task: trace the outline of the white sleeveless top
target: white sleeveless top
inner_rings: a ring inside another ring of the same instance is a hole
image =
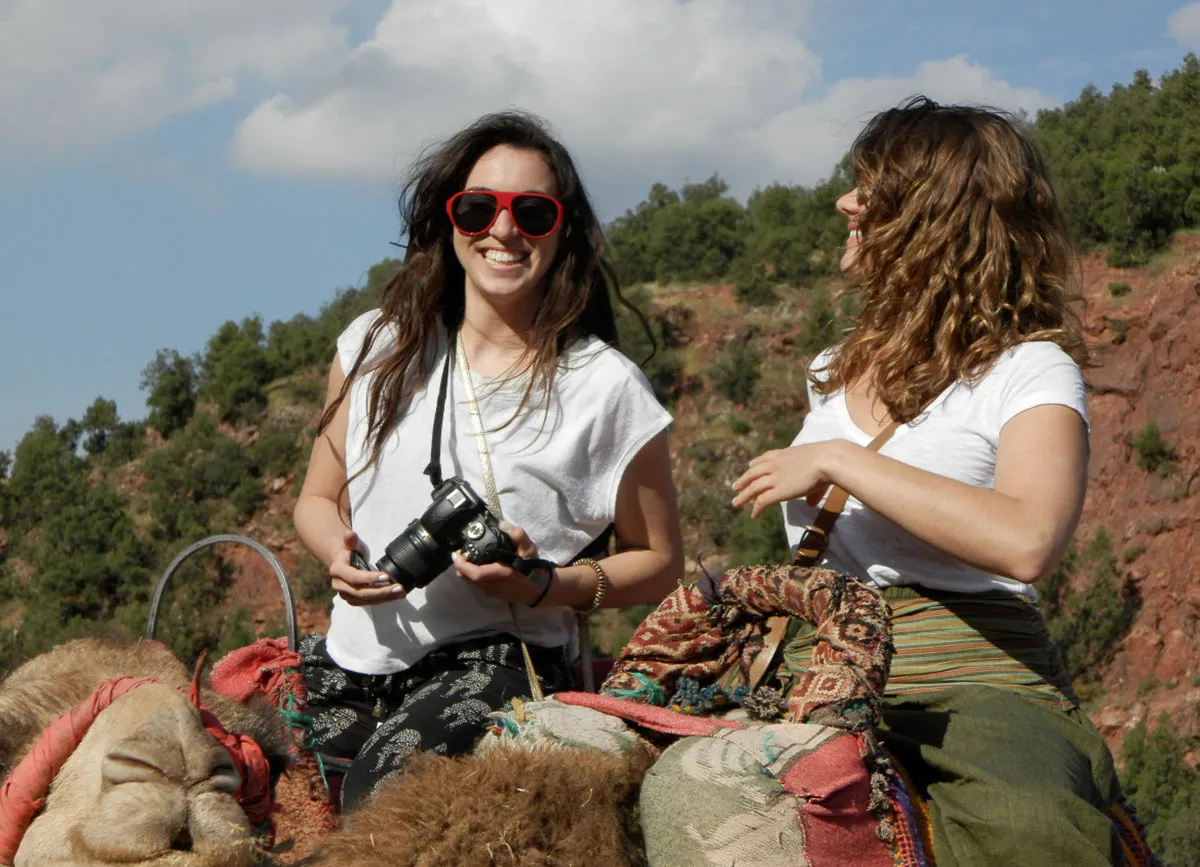
[[[899,428],[879,452],[911,466],[978,487],[994,488],[995,461],[1001,430],[1015,415],[1039,405],[1058,404],[1072,408],[1087,422],[1085,386],[1079,367],[1058,345],[1048,342],[1026,342],[1004,352],[989,372],[975,383],[957,382],[937,397],[924,413]],[[877,587],[912,585],[968,594],[1004,589],[1031,599],[1038,598],[1033,586],[969,566],[921,541],[851,496],[829,537],[822,566],[858,576]],[[828,395],[816,394],[809,383],[809,412],[793,446],[841,438],[865,447],[873,438],[855,425],[846,406],[844,389]],[[793,551],[818,511],[800,499],[783,504],[788,541]],[[833,356],[829,348],[812,362],[818,374]]]
[[[563,354],[549,401],[535,394],[521,416],[505,427],[519,404],[527,380],[472,375],[504,519],[524,529],[538,548],[539,556],[562,564],[571,560],[614,521],[618,488],[627,465],[645,444],[672,421],[635,364],[594,336],[576,341]],[[515,633],[531,644],[549,647],[566,645],[573,639],[575,616],[569,609],[515,605],[516,626],[508,603],[487,596],[449,569],[424,588],[415,589],[401,600],[357,608],[335,596],[327,645],[331,657],[343,668],[370,675],[404,671],[436,647],[487,634]],[[366,547],[368,561],[375,564],[387,545],[430,505],[432,485],[423,472],[430,459],[432,428],[447,339],[441,334],[429,381],[415,393],[386,441],[378,462],[353,477],[369,460],[370,448],[366,441],[367,403],[372,373],[360,374],[351,385],[346,451],[352,526]],[[461,476],[484,498],[483,474],[460,374],[452,369],[448,382],[441,455],[443,477]],[[378,309],[358,317],[337,340],[342,369],[349,373]],[[387,329],[380,332],[364,370],[392,349]]]

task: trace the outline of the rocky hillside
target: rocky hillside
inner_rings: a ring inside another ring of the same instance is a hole
[[[1109,269],[1091,257],[1084,262],[1085,293],[1088,300],[1087,330],[1095,344],[1097,367],[1090,371],[1092,438],[1089,491],[1079,535],[1085,537],[1105,526],[1142,603],[1133,625],[1117,648],[1094,699],[1094,719],[1113,742],[1139,720],[1167,712],[1182,730],[1196,735],[1200,716],[1200,569],[1200,520],[1194,500],[1200,480],[1200,342],[1192,318],[1200,314],[1200,235],[1178,235],[1170,251],[1145,269]],[[1152,472],[1139,466],[1137,437],[1152,424],[1164,444],[1164,461]]]

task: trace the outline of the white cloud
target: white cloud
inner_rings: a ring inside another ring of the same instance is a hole
[[[1192,2],[1174,11],[1167,19],[1167,31],[1177,42],[1191,49],[1200,48],[1200,2]]]
[[[810,183],[827,174],[871,113],[918,91],[945,101],[965,101],[1036,110],[1052,103],[1036,90],[1012,87],[962,56],[920,65],[910,76],[886,79],[846,79],[828,86],[822,82],[820,60],[803,40],[811,2],[722,0],[555,0],[553,4],[529,0],[393,0],[372,38],[350,52],[337,75],[306,95],[279,94],[259,105],[237,130],[233,154],[240,165],[252,170],[398,181],[408,163],[431,138],[449,134],[484,112],[515,105],[548,117],[583,165],[602,206],[625,206],[642,197],[651,182],[702,178],[719,169],[739,195],[771,179]]]
[[[125,0],[0,0],[0,159],[19,153],[79,153],[153,127],[171,116],[236,97],[261,100],[237,128],[232,145],[235,162],[248,170],[396,182],[425,143],[451,133],[484,112],[516,105],[548,117],[576,156],[605,214],[638,201],[654,180],[674,185],[721,171],[739,196],[770,180],[810,183],[827,174],[870,114],[912,93],[1033,110],[1051,103],[1036,90],[1012,87],[964,57],[930,61],[897,78],[824,81],[810,16],[811,0],[392,0],[368,41],[352,46],[333,16],[356,0]]]
[[[350,0],[109,0],[85,4],[72,0],[11,0],[0,4],[0,156],[24,153],[69,153],[93,149],[97,144],[151,128],[169,116],[232,97],[247,76],[275,82],[331,73],[348,52],[344,30],[332,24],[331,15]]]

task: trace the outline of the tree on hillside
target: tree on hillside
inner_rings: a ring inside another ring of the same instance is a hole
[[[677,192],[656,182],[646,200],[611,223],[607,230],[611,254],[620,281],[625,285],[656,280],[662,282],[725,279],[731,264],[741,252],[744,242],[744,210],[738,202],[727,195],[728,184],[715,174],[703,182],[686,184]]]
[[[728,184],[716,173],[704,182],[684,184],[678,192],[655,183],[647,199],[606,227],[613,259],[621,283],[736,280],[750,285],[756,274],[794,285],[833,272],[837,262],[836,251],[845,238],[845,223],[833,207],[837,197],[850,188],[848,161],[844,160],[829,179],[813,188],[772,184],[753,193],[744,207],[728,195]],[[750,291],[748,298],[769,299],[770,291]]]
[[[242,449],[236,441],[221,432],[217,418],[209,413],[200,413],[163,448],[146,456],[143,466],[147,479],[146,488],[151,497],[152,530],[157,538],[168,541],[177,540],[193,541],[213,533],[232,529],[232,524],[253,514],[263,499],[261,474],[250,453]],[[226,522],[214,521],[214,511],[226,501],[233,509]]]
[[[618,278],[622,285],[650,282],[656,278],[656,264],[650,246],[651,225],[657,214],[680,203],[679,195],[662,183],[655,183],[644,201],[611,222],[606,230],[610,253]]]
[[[267,330],[266,351],[268,365],[275,376],[284,376],[313,366],[325,358],[327,347],[321,345],[323,336],[316,320],[306,314],[298,313],[288,321],[273,321]]]
[[[1100,526],[1082,549],[1073,542],[1055,570],[1039,584],[1040,601],[1052,639],[1062,652],[1068,673],[1073,680],[1095,678],[1097,667],[1109,661],[1132,624],[1142,602],[1135,587],[1123,576],[1107,530]]]
[[[174,350],[158,350],[153,361],[142,370],[141,390],[148,392],[146,402],[149,412],[147,423],[166,438],[185,426],[195,411],[197,388],[197,360],[184,357]]]
[[[744,405],[752,396],[762,373],[762,356],[756,345],[749,341],[729,343],[707,369],[707,374],[715,389],[727,399],[739,405]]]
[[[836,273],[840,248],[846,236],[846,219],[837,213],[835,203],[839,197],[853,187],[851,169],[846,156],[827,180],[812,188],[772,184],[755,191],[747,200],[746,221],[745,268],[766,267],[775,280],[793,285],[801,285],[816,278]]]
[[[1039,112],[1032,131],[1047,160],[1056,187],[1076,236],[1085,245],[1108,244],[1110,264],[1122,266],[1138,264],[1166,243],[1172,231],[1197,224],[1200,219],[1200,60],[1189,52],[1180,68],[1164,75],[1156,84],[1145,70],[1138,70],[1129,85],[1115,85],[1107,96],[1093,86],[1086,87],[1078,99],[1056,109]]]
[[[68,423],[60,428],[50,416],[41,416],[16,447],[9,476],[5,486],[9,512],[8,529],[19,535],[41,524],[63,507],[80,500],[87,485],[87,465],[77,453],[79,426]]]
[[[265,386],[272,378],[272,369],[265,347],[265,338],[261,317],[256,315],[243,319],[240,325],[232,321],[225,322],[208,342],[200,367],[198,397],[216,404],[223,420],[236,422],[249,422],[257,418],[266,408]]]
[[[0,449],[0,529],[8,527],[12,520],[11,509],[9,503],[9,494],[8,477],[11,466],[11,456],[9,452]],[[0,567],[3,562],[3,547],[0,547]]]
[[[120,422],[115,401],[98,397],[86,411],[81,421],[81,425],[85,436],[83,443],[84,450],[90,455],[96,455],[106,450],[110,441]]]
[[[1177,734],[1169,718],[1164,713],[1151,731],[1142,719],[1124,738],[1121,747],[1122,770],[1121,777],[1124,794],[1147,829],[1148,842],[1166,867],[1195,867],[1200,849],[1200,775],[1186,759],[1187,754],[1198,746],[1193,738],[1190,742]]]
[[[88,409],[79,424],[83,435],[83,449],[99,465],[112,466],[132,460],[140,450],[144,434],[144,426],[138,423],[121,421],[114,401],[98,397]]]

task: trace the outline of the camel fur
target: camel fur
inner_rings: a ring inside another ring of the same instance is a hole
[[[387,783],[357,811],[346,818],[346,827],[326,840],[318,855],[304,864],[379,867],[458,867],[465,865],[496,865],[500,867],[641,867],[646,864],[636,806],[640,782],[653,758],[647,748],[620,757],[590,749],[525,749],[500,746],[479,757],[450,758],[424,754],[412,757],[403,774]]]
[[[25,834],[15,860],[15,867],[98,867],[117,864],[147,867],[249,867],[260,862],[252,829],[233,794],[242,782],[225,749],[203,728],[198,711],[186,695],[189,673],[167,648],[156,643],[119,644],[94,638],[67,642],[17,668],[0,686],[0,770],[7,776],[54,719],[85,701],[102,682],[124,675],[157,680],[121,696],[99,715],[54,780],[45,804]],[[287,736],[276,711],[267,704],[245,706],[202,688],[201,699],[227,730],[255,738],[275,770],[283,768],[288,752]]]

